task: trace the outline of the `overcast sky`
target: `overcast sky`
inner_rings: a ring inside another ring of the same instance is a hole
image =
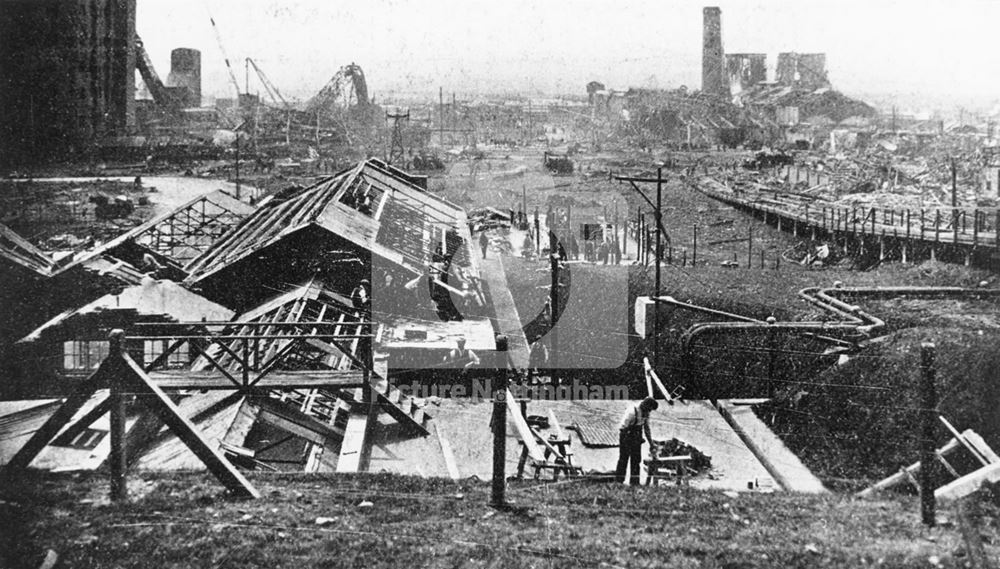
[[[618,89],[631,86],[700,87],[702,7],[713,4],[722,7],[724,47],[727,52],[765,52],[771,76],[778,51],[826,52],[830,78],[836,87],[850,94],[887,94],[972,97],[992,102],[1000,96],[1000,53],[996,39],[1000,24],[1000,0],[722,0],[715,2],[676,0],[555,1],[551,0],[411,0],[138,0],[137,28],[162,78],[169,72],[169,51],[176,46],[202,50],[205,96],[232,96],[234,89],[226,74],[221,51],[208,18],[212,13],[240,84],[244,84],[244,57],[253,57],[287,97],[307,98],[321,88],[340,66],[354,61],[363,67],[373,95],[399,91],[436,93],[439,85],[462,96],[477,92],[523,92],[532,88],[549,93],[583,93],[586,82],[596,79]],[[251,80],[251,91],[259,91],[255,78]]]

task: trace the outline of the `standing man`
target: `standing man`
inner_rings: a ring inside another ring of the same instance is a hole
[[[470,349],[466,349],[466,340],[463,336],[456,339],[456,347],[449,352],[444,359],[445,363],[456,367],[461,366],[462,370],[466,370],[481,363],[479,357]]]
[[[640,403],[629,408],[624,415],[619,425],[620,432],[619,443],[619,457],[616,469],[616,481],[620,483],[625,481],[626,466],[630,468],[629,485],[638,486],[640,482],[639,474],[643,433],[652,447],[653,441],[648,421],[649,414],[658,408],[658,402],[651,397],[647,397]]]
[[[484,260],[486,257],[489,241],[489,240],[484,230],[483,232],[480,233],[479,243],[482,253]]]

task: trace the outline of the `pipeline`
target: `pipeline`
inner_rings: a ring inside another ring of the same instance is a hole
[[[965,288],[961,287],[845,287],[838,281],[832,288],[808,287],[799,291],[798,295],[804,300],[836,317],[837,321],[779,322],[770,317],[766,322],[682,303],[671,303],[683,308],[694,307],[697,311],[717,314],[741,320],[737,322],[707,322],[693,325],[682,334],[681,339],[684,354],[688,354],[693,341],[699,336],[714,331],[746,330],[749,334],[764,331],[783,331],[808,333],[815,339],[840,345],[840,353],[846,348],[856,349],[863,342],[884,334],[885,321],[862,310],[860,306],[847,303],[835,296],[886,299],[902,297],[941,298],[976,298],[1000,296],[1000,289]],[[852,341],[824,336],[832,332],[838,332],[857,339]]]

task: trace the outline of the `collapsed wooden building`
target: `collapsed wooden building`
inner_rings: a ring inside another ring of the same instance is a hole
[[[482,279],[464,210],[426,192],[419,179],[373,158],[306,188],[293,187],[268,197],[255,207],[217,195],[211,212],[197,211],[198,199],[70,262],[104,261],[121,270],[126,266],[132,278],[79,297],[77,306],[61,307],[7,348],[12,364],[4,377],[14,386],[45,386],[35,392],[68,399],[52,413],[52,402],[26,405],[10,419],[32,425],[0,447],[0,460],[16,466],[70,467],[82,448],[90,459],[74,465],[95,467],[111,455],[106,416],[116,403],[109,390],[133,394],[122,426],[129,462],[162,468],[182,468],[204,463],[231,488],[243,487],[233,464],[260,469],[297,469],[316,472],[366,470],[373,431],[389,428],[394,438],[429,435],[425,403],[392,386],[396,379],[470,381],[462,363],[448,360],[459,339],[479,356],[483,368],[506,367],[505,353],[497,350],[498,331],[489,288]],[[42,253],[11,237],[2,252],[43,279],[60,270]]]

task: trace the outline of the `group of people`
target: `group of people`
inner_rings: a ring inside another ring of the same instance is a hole
[[[600,263],[606,265],[611,264],[620,265],[622,254],[619,242],[615,239],[605,239],[598,242],[597,240],[584,240],[583,253],[583,260],[595,263]],[[571,257],[574,260],[580,260],[580,246],[578,241],[575,236],[571,236],[569,244]]]
[[[373,199],[370,186],[361,191],[360,188],[355,188],[354,190],[345,192],[342,198],[343,203],[353,208],[366,215],[373,215]]]

